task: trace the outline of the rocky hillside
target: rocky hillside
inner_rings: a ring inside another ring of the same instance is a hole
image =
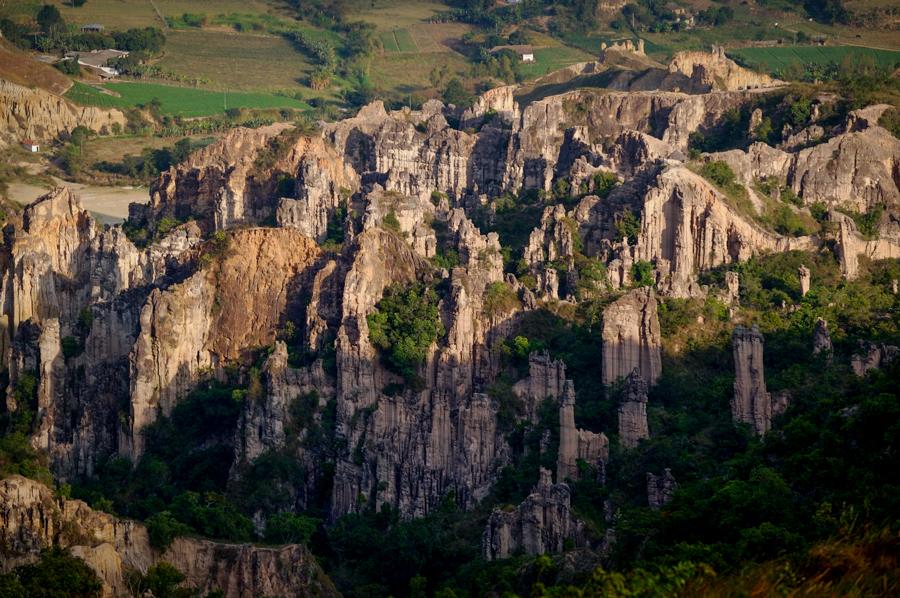
[[[411,561],[391,573],[360,572],[362,526],[368,516],[393,530],[460,517],[480,538],[459,547],[459,561],[483,562],[570,552],[572,577],[599,565],[635,562],[635,508],[648,517],[681,504],[740,446],[750,454],[810,408],[801,371],[813,371],[821,354],[849,386],[858,374],[889,367],[897,352],[896,303],[900,231],[900,141],[878,124],[883,107],[841,112],[832,97],[813,98],[806,120],[785,125],[779,142],[757,134],[762,118],[775,119],[800,100],[793,91],[770,87],[698,93],[580,89],[520,106],[510,88],[489,93],[464,114],[433,100],[418,110],[389,111],[377,101],[351,118],[307,131],[284,125],[234,131],[159,177],[146,204],[132,206],[125,226],[100,227],[64,187],[25,207],[21,226],[6,228],[2,257],[2,353],[8,377],[6,419],[46,461],[57,483],[71,484],[78,496],[149,523],[165,513],[177,522],[176,532],[249,539],[310,541],[344,593],[408,593],[417,582],[436,590],[456,569],[432,571]],[[91,511],[83,502],[53,500],[49,490],[19,477],[6,479],[3,530],[19,564],[50,543],[71,546],[99,574],[109,592],[122,594],[121,571],[165,559],[183,572],[192,586],[238,595],[333,592],[304,548],[257,549],[186,538],[150,548],[143,526]],[[736,116],[756,122],[732,146],[700,153],[697,134],[718,139]],[[65,540],[53,522],[58,510],[93,541]],[[701,70],[711,78],[739,76],[712,57]],[[710,453],[672,457],[671,437]],[[652,541],[673,547],[680,536],[662,527]],[[771,333],[778,360],[772,370],[762,347]],[[725,86],[745,88],[773,83],[754,80]],[[764,558],[742,544],[741,558]],[[702,64],[697,57],[681,56],[679,64]],[[711,371],[716,384],[696,386]]]

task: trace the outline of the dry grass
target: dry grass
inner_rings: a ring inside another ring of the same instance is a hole
[[[72,85],[72,81],[56,69],[52,67],[34,60],[4,40],[0,40],[0,78],[28,87],[37,87],[59,95],[65,93]]]

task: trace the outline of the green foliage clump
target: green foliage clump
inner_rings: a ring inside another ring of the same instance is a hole
[[[484,303],[483,308],[486,315],[492,318],[512,311],[521,305],[518,296],[512,286],[503,281],[497,281],[489,284],[485,292]]]
[[[401,225],[394,211],[390,210],[382,219],[382,225],[384,229],[397,234],[401,234]]]
[[[626,209],[621,218],[616,220],[614,225],[617,232],[616,241],[627,240],[630,246],[636,246],[641,224],[640,220],[631,209]]]
[[[602,198],[606,198],[611,192],[619,184],[617,176],[611,172],[601,171],[593,175],[593,193]]]
[[[641,260],[636,262],[632,265],[631,272],[632,285],[635,287],[644,287],[655,285],[654,269],[652,264],[647,261]]]
[[[169,511],[161,511],[148,518],[145,522],[149,538],[151,545],[161,551],[165,551],[171,544],[175,537],[188,534],[191,530],[189,526],[175,518]]]
[[[406,287],[396,283],[388,288],[374,313],[367,315],[370,341],[377,347],[382,350],[388,364],[410,382],[417,378],[419,368],[424,362],[428,351],[432,344],[444,335],[444,328],[440,318],[437,295],[432,288],[417,284]]]
[[[269,517],[266,523],[265,538],[267,542],[278,544],[308,544],[313,534],[321,522],[321,520],[303,515],[287,512],[282,512]]]
[[[25,596],[36,598],[100,598],[102,589],[102,583],[95,573],[82,559],[72,556],[66,551],[60,548],[54,548],[42,552],[40,560],[33,564],[20,566],[9,573],[0,575],[0,598],[17,598]]]

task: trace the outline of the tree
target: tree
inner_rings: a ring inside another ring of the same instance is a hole
[[[458,107],[470,107],[474,100],[473,95],[466,89],[458,78],[453,78],[448,83],[442,94],[443,99],[445,103],[454,105]]]
[[[388,364],[409,381],[415,381],[418,369],[424,362],[429,348],[445,332],[440,319],[437,295],[433,289],[417,284],[405,288],[396,283],[387,289],[384,297],[379,303],[375,312],[367,316],[369,328],[369,337],[373,344],[384,352]]]
[[[45,34],[48,34],[55,29],[65,29],[65,22],[58,9],[54,5],[46,4],[37,12],[36,19],[41,31]]]
[[[54,548],[43,553],[39,562],[18,568],[14,571],[24,591],[21,595],[36,598],[58,598],[62,597],[81,598],[100,597],[102,584],[91,568],[80,559],[72,556],[62,549]]]

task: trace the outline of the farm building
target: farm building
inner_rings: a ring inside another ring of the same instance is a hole
[[[492,55],[505,50],[510,51],[516,54],[522,62],[531,63],[535,61],[534,47],[528,45],[502,45],[493,47],[490,51]]]
[[[27,151],[31,153],[37,153],[41,150],[38,142],[30,139],[26,139],[22,141],[22,147]]]
[[[101,33],[104,29],[104,25],[97,23],[83,25],[80,29],[82,33]]]
[[[78,64],[90,70],[102,78],[109,78],[118,76],[119,72],[114,68],[108,66],[108,62],[113,59],[128,56],[129,52],[111,49],[105,50],[95,50],[87,52],[70,52],[66,54],[66,58],[73,58],[77,60]]]

